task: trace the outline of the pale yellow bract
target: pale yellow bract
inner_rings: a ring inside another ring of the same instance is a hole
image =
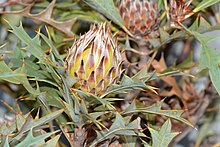
[[[97,95],[102,93],[119,78],[121,74],[122,58],[117,45],[117,41],[113,39],[110,28],[110,24],[105,23],[103,24],[93,25],[91,29],[87,33],[83,35],[77,40],[75,41],[70,50],[66,59],[66,65],[67,71],[70,77],[79,78],[79,82],[75,84],[73,88],[81,89],[81,90],[92,93]]]

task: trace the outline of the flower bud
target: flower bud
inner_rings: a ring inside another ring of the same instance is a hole
[[[114,40],[111,33],[110,24],[104,24],[94,25],[86,34],[82,35],[79,39],[75,41],[70,50],[66,59],[66,65],[67,71],[70,77],[79,79],[79,81],[75,84],[73,88],[80,89],[84,91],[92,93],[97,95],[105,92],[109,86],[116,82],[116,80],[120,77],[121,73],[122,60],[121,55],[118,48],[116,40]]]
[[[137,37],[146,38],[154,38],[158,37],[159,33],[158,32],[158,27],[159,23],[158,22],[158,16],[157,1],[153,0],[118,0],[118,7],[121,16],[124,21],[124,23],[126,27],[131,33]]]

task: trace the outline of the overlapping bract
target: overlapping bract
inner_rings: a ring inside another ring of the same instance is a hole
[[[181,22],[185,20],[187,15],[192,11],[190,7],[190,5],[191,1],[183,0],[171,0],[169,1],[170,5],[169,11],[168,15],[170,16],[168,16],[171,22],[174,23]]]
[[[159,26],[158,16],[157,1],[153,0],[118,0],[118,8],[120,12],[120,14],[123,20],[125,25],[130,32],[137,37],[146,38],[154,38],[158,37],[158,24]]]
[[[118,48],[117,43],[113,38],[111,32],[110,25],[104,24],[100,24],[98,25],[94,25],[87,33],[82,36],[72,45],[71,49],[68,54],[66,61],[67,70],[70,77],[80,78],[79,80],[74,86],[74,87],[82,90],[88,92],[98,95],[106,91],[108,87],[112,85],[120,76],[122,71],[121,69],[122,63],[121,53],[120,53]]]

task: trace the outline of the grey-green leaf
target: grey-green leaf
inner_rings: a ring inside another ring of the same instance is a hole
[[[129,111],[125,111],[124,114],[132,113],[136,113],[140,112],[143,113],[147,113],[161,115],[167,116],[167,117],[175,119],[180,121],[192,127],[194,126],[188,121],[182,117],[181,116],[183,112],[182,110],[163,110],[161,109],[163,102],[162,100],[161,102],[159,102],[155,104],[148,107],[144,107],[133,109],[135,110],[130,109]]]
[[[151,132],[152,140],[152,147],[167,147],[175,136],[179,134],[178,132],[171,132],[171,122],[169,118],[162,126],[159,131],[155,130],[151,128],[149,128],[150,134]]]
[[[27,122],[25,123],[22,129],[23,129],[22,132],[25,132],[31,129],[32,128],[43,125],[49,122],[50,121],[51,121],[60,115],[63,111],[63,109],[57,111],[47,114],[47,115],[42,117],[39,119],[33,120],[29,120],[31,121],[27,123]]]
[[[6,136],[5,142],[3,147],[10,147],[8,139],[8,136]]]
[[[127,30],[125,26],[123,25],[123,21],[120,15],[118,10],[115,6],[113,0],[82,0],[94,9],[105,15],[105,16],[117,24],[125,30]]]
[[[47,56],[42,49],[40,45],[40,41],[38,33],[34,38],[29,38],[31,37],[27,34],[22,26],[22,25],[21,23],[19,27],[18,27],[13,24],[9,22],[8,23],[12,29],[12,31],[16,36],[27,44],[27,48],[30,53],[34,56],[40,60],[40,62],[44,63],[45,62],[44,58]]]
[[[192,11],[195,13],[199,11],[209,7],[219,2],[220,2],[220,0],[203,0],[203,1],[198,4],[200,5],[196,5],[198,6]]]
[[[213,48],[209,46],[208,45],[207,43],[214,39],[211,37],[201,34],[197,32],[193,32],[193,34],[196,38],[201,44],[202,45],[202,49],[200,53],[200,68],[208,68],[209,70],[210,77],[212,82],[218,93],[220,96],[220,77],[219,79],[220,74],[220,70],[219,66],[220,60],[220,53]]]
[[[23,85],[28,91],[29,92],[35,95],[38,95],[39,93],[39,89],[37,89],[35,90],[30,84],[27,78],[27,75],[26,75],[24,67],[20,68],[16,69],[18,70],[13,71],[6,65],[4,61],[0,61],[0,68],[1,66],[0,73],[0,79],[16,84],[23,84]]]
[[[15,146],[16,147],[21,147],[28,146],[28,147],[36,145],[34,146],[40,146],[45,144],[45,139],[49,137],[50,136],[56,132],[54,132],[45,134],[34,137],[31,129],[28,134],[25,138],[25,139]]]
[[[57,141],[58,142],[61,135],[56,135],[55,137],[46,142],[47,143],[43,146],[46,147],[55,147],[57,145]]]
[[[118,113],[116,113],[116,117],[112,125],[107,132],[101,132],[103,133],[98,132],[100,133],[97,132],[97,136],[98,135],[96,140],[95,140],[91,146],[94,146],[100,142],[106,139],[110,138],[115,135],[122,135],[135,136],[137,135],[135,131],[136,130],[140,129],[139,128],[137,120],[135,120],[127,125],[125,125],[125,122],[121,115]],[[138,134],[141,136],[145,136],[144,134],[140,133]]]

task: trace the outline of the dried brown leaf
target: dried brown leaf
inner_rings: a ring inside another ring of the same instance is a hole
[[[24,9],[16,11],[4,11],[0,12],[0,14],[15,14],[24,16],[32,19],[38,21],[46,23],[52,26],[58,30],[62,32],[71,37],[75,36],[74,35],[74,34],[71,30],[73,25],[76,21],[76,18],[71,19],[63,22],[57,21],[52,18],[52,14],[56,0],[53,0],[48,6],[48,7],[41,12],[37,14],[31,14],[31,10],[33,6],[33,4],[31,4],[25,7]]]

